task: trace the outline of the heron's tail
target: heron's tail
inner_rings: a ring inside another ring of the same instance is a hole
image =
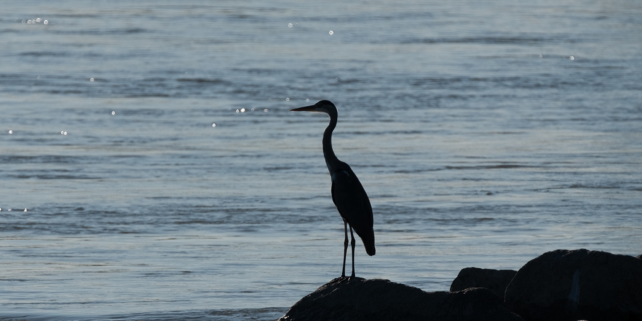
[[[371,256],[375,255],[376,254],[376,250],[373,242],[372,244],[368,245],[365,246],[367,254]]]
[[[361,238],[364,244],[366,251],[368,255],[372,256],[376,254],[375,243],[374,233],[371,229],[368,233],[361,233],[365,235],[359,235]]]

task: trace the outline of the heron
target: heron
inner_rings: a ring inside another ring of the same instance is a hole
[[[327,100],[322,100],[313,105],[293,109],[290,111],[302,111],[324,113],[329,114],[330,122],[324,133],[322,142],[325,161],[330,174],[332,183],[331,188],[332,199],[338,211],[344,222],[344,229],[345,235],[343,265],[341,278],[345,278],[345,268],[348,244],[348,226],[350,231],[352,254],[352,271],[351,278],[355,277],[354,259],[355,251],[355,241],[353,230],[358,234],[364,244],[367,255],[373,256],[376,252],[373,225],[373,213],[369,199],[362,185],[355,174],[347,163],[341,161],[336,157],[332,147],[331,139],[333,131],[337,124],[338,114],[337,109],[333,103]]]

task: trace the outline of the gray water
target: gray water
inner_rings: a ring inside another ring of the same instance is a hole
[[[356,275],[367,278],[384,278],[432,291],[445,291],[462,267],[515,269],[548,250],[585,248],[629,255],[642,254],[642,4],[638,1],[509,1],[477,2],[379,1],[302,3],[298,1],[67,1],[1,1],[0,11],[0,319],[274,320],[296,301],[341,273],[344,226],[330,198],[330,180],[321,151],[321,137],[329,119],[323,114],[292,113],[288,110],[329,98],[340,110],[333,141],[336,155],[353,167],[369,195],[374,209],[377,255],[368,258],[359,240],[356,256]]]

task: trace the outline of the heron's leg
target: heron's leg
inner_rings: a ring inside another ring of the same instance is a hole
[[[348,238],[347,223],[345,220],[344,223],[345,236],[344,249],[344,256],[343,260],[342,277],[345,277],[345,266],[347,253],[348,243]]]
[[[352,273],[351,277],[354,278],[355,276],[354,260],[355,240],[352,229],[352,227],[350,227],[351,240],[352,254]],[[346,244],[347,242],[347,234],[346,236]]]

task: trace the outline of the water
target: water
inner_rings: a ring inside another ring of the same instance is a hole
[[[382,1],[302,3],[290,0],[267,2],[217,1],[135,1],[89,2],[68,0],[54,3],[35,1],[3,1],[0,28],[0,295],[1,319],[136,319],[269,320],[279,318],[295,301],[341,273],[343,226],[330,198],[330,180],[321,152],[321,135],[329,119],[325,115],[292,113],[288,110],[329,98],[339,107],[339,123],[333,139],[336,155],[353,167],[369,195],[374,209],[377,256],[368,257],[359,242],[356,258],[357,275],[405,283],[429,291],[444,291],[463,267],[516,269],[546,250],[584,248],[638,256],[642,242],[642,7],[638,1],[597,1],[468,2]]]

